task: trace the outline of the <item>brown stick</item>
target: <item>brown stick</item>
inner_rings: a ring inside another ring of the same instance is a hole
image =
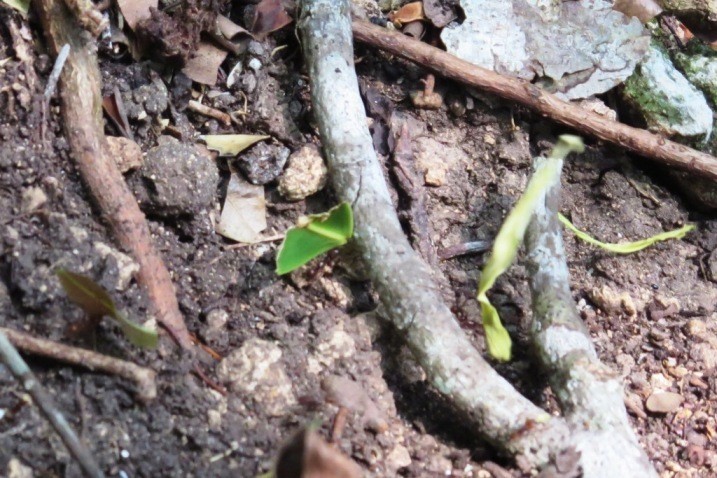
[[[155,380],[156,374],[153,370],[133,363],[84,349],[73,347],[52,341],[35,337],[26,333],[6,328],[0,326],[0,333],[4,333],[10,342],[17,348],[25,352],[50,358],[70,364],[87,368],[94,371],[99,371],[118,376],[134,382],[136,386],[137,397],[144,402],[152,400],[157,397],[157,392]]]
[[[27,364],[22,358],[7,336],[0,329],[0,363],[5,365],[27,393],[32,397],[36,405],[58,434],[72,455],[78,462],[86,477],[97,478],[104,478],[104,474],[88,448],[80,439],[57,407],[48,393],[34,375]]]
[[[91,44],[61,0],[43,0],[35,3],[50,47],[56,55],[64,44],[70,44],[71,50],[61,78],[61,93],[65,131],[75,162],[100,210],[109,224],[119,244],[130,252],[141,266],[137,276],[139,283],[147,293],[152,311],[158,321],[184,349],[192,349],[193,345],[179,308],[170,276],[161,258],[152,245],[149,229],[144,216],[113,160],[105,153],[102,114],[102,100],[100,92],[100,74],[95,53],[96,47]]]
[[[199,102],[194,100],[189,100],[187,109],[196,113],[209,117],[216,119],[222,123],[227,126],[231,125],[231,116],[215,108],[205,105]]]
[[[514,78],[502,75],[474,65],[436,48],[396,32],[392,32],[364,21],[355,20],[352,26],[355,39],[421,65],[443,76],[517,102],[534,109],[542,115],[578,131],[617,145],[642,156],[655,159],[672,166],[700,174],[717,181],[717,158],[643,130],[610,120],[566,102],[530,83]]]

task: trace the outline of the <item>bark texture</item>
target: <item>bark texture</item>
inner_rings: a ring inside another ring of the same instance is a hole
[[[550,416],[521,395],[486,362],[470,342],[441,298],[439,288],[432,278],[430,269],[408,243],[391,202],[385,179],[378,161],[367,126],[364,106],[361,100],[354,65],[348,0],[304,0],[301,6],[299,29],[311,83],[313,105],[334,188],[340,199],[352,205],[355,222],[355,241],[361,251],[372,281],[378,291],[387,316],[401,332],[435,387],[448,396],[489,440],[509,453],[522,456],[528,465],[540,467],[549,461],[549,450],[560,448],[567,438],[567,428],[562,420]]]
[[[587,331],[577,312],[569,286],[569,276],[558,215],[560,190],[559,177],[550,187],[537,208],[526,234],[527,262],[533,299],[533,319],[530,331],[533,343],[544,369],[548,371],[549,381],[573,433],[570,442],[576,451],[580,452],[580,464],[586,477],[620,476],[629,477],[648,477],[657,476],[630,426],[623,399],[623,385],[618,375],[600,362]]]

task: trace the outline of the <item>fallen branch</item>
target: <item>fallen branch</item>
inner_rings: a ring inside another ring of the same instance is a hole
[[[527,262],[533,299],[533,318],[530,330],[531,338],[543,367],[548,373],[550,385],[573,432],[572,443],[581,455],[580,462],[585,476],[657,477],[656,473],[639,444],[630,426],[623,399],[623,384],[618,375],[600,362],[586,329],[578,314],[569,286],[569,276],[562,238],[561,225],[558,219],[560,180],[558,175],[538,205],[526,234]]]
[[[6,328],[0,326],[0,333],[5,334],[12,344],[19,349],[25,352],[50,358],[77,366],[118,376],[135,383],[137,396],[141,401],[146,402],[153,400],[157,396],[156,381],[155,383],[156,373],[151,369],[137,365],[133,363],[84,349],[73,347],[52,341],[35,337],[22,332]]]
[[[61,77],[61,90],[63,121],[72,156],[92,195],[109,224],[120,245],[130,251],[140,267],[137,277],[139,283],[147,293],[152,311],[158,321],[184,349],[192,349],[193,345],[179,308],[170,276],[160,256],[152,246],[149,228],[143,215],[115,163],[105,152],[102,115],[102,101],[100,87],[100,72],[97,64],[96,49],[61,0],[42,0],[35,3],[49,44],[53,52],[57,55],[63,45],[69,44],[71,49]]]
[[[391,31],[357,19],[353,24],[353,32],[356,40],[381,49],[421,65],[445,77],[522,104],[555,121],[573,128],[577,131],[606,141],[648,158],[652,158],[667,164],[717,180],[717,158],[666,139],[658,135],[611,120],[560,99],[533,84],[479,67],[432,46],[399,33]]]
[[[10,342],[2,329],[0,333],[0,361],[5,364],[12,374],[32,398],[45,417],[60,436],[63,442],[80,465],[86,476],[97,478],[105,477],[103,473],[92,455],[85,445],[81,442],[76,434],[64,417],[54,404],[50,397],[34,376],[28,366]]]
[[[545,467],[549,474],[550,460],[556,460],[555,471],[567,473],[565,465],[586,478],[613,476],[657,476],[629,430],[621,400],[619,382],[598,362],[585,334],[579,346],[541,341],[536,326],[536,338],[545,351],[542,357],[549,370],[557,374],[553,381],[565,408],[566,420],[548,415],[525,398],[491,368],[474,348],[441,298],[429,268],[411,248],[400,227],[365,121],[365,110],[360,98],[353,60],[348,0],[303,0],[298,24],[311,84],[312,102],[334,188],[339,198],[352,204],[355,222],[354,238],[368,269],[368,274],[379,294],[386,316],[402,334],[433,386],[448,397],[463,416],[497,447],[516,456],[516,461],[524,468]],[[562,355],[565,350],[568,346],[575,355]],[[570,396],[574,386],[583,387]],[[550,333],[563,331],[550,328]]]
[[[355,240],[369,269],[369,275],[380,296],[387,317],[401,332],[434,386],[450,398],[457,407],[491,442],[511,454],[520,455],[529,466],[540,467],[549,461],[551,450],[561,449],[568,437],[568,429],[563,421],[546,413],[521,395],[486,362],[468,339],[442,299],[430,269],[410,246],[400,226],[368,131],[354,67],[348,0],[304,0],[301,5],[301,17],[298,23],[311,83],[312,101],[334,188],[340,200],[352,204],[355,222]]]

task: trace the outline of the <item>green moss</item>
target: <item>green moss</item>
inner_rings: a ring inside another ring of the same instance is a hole
[[[643,75],[641,70],[641,66],[638,66],[635,71],[626,81],[624,87],[623,94],[626,100],[631,103],[638,110],[649,127],[659,127],[663,124],[673,124],[682,122],[682,116],[680,110],[671,104],[667,96],[656,89],[652,82]]]
[[[678,67],[693,84],[706,94],[714,108],[717,104],[717,55],[709,56],[698,54],[693,54],[675,53],[674,60]]]

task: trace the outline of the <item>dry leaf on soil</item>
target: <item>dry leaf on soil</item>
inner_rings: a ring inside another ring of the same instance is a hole
[[[389,18],[397,28],[405,24],[416,21],[425,20],[425,17],[423,9],[423,3],[419,1],[417,2],[408,3],[395,12],[389,14]]]
[[[362,474],[358,466],[352,460],[345,456],[341,452],[327,444],[316,432],[309,428],[305,428],[296,433],[282,449],[279,454],[276,466],[275,478],[360,478]]]
[[[149,19],[151,15],[150,10],[152,8],[158,8],[158,0],[117,0],[118,6],[127,23],[133,31],[135,29],[137,24],[142,20]]]
[[[200,136],[201,140],[205,141],[207,148],[218,152],[219,156],[226,157],[235,156],[244,150],[256,143],[270,138],[270,136],[262,135],[230,134],[223,134],[219,135],[208,135]]]
[[[230,40],[238,35],[242,34],[252,36],[250,32],[223,15],[217,15],[217,27],[220,33],[226,38]]]
[[[292,18],[288,15],[283,6],[281,0],[262,0],[257,4],[255,12],[254,19],[252,24],[251,31],[257,39],[262,40],[271,33],[280,29],[292,22]]]
[[[253,243],[261,240],[260,233],[267,227],[266,216],[266,204],[264,194],[264,187],[253,185],[244,180],[237,173],[232,173],[228,187],[226,196],[219,223],[216,228],[217,232],[227,238],[244,243]]]
[[[187,77],[199,83],[211,86],[216,85],[218,74],[218,70],[228,54],[226,50],[221,49],[208,42],[201,41],[192,57],[186,63],[182,71]]]

